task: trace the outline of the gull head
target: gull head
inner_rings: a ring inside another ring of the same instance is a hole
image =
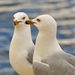
[[[19,25],[25,24],[25,21],[29,19],[27,15],[28,14],[26,14],[23,12],[19,12],[13,15],[13,19],[14,23],[13,24],[14,26]]]
[[[55,31],[56,33],[57,27],[56,21],[53,19],[54,18],[49,15],[45,14],[46,15],[41,15],[37,17],[32,20],[28,20],[27,19],[26,24],[33,24],[37,27],[39,31],[46,31],[44,32],[48,31],[49,32],[50,30],[51,33]]]

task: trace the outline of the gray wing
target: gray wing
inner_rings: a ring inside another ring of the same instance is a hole
[[[33,63],[33,56],[34,50],[34,46],[30,47],[30,49],[28,51],[27,61],[31,64]]]
[[[50,71],[50,67],[46,65],[45,65],[42,63],[38,62],[34,62],[33,65],[33,70],[35,75],[52,75],[48,72]]]
[[[67,53],[67,61],[75,67],[75,56],[72,55]]]
[[[41,64],[37,62],[36,61],[33,65],[33,68],[35,75],[75,75],[75,57],[73,55],[63,52],[61,53],[57,53],[52,56],[49,56],[41,60]],[[48,64],[50,66],[48,67],[49,66],[44,66],[42,63]],[[39,73],[39,71],[40,71],[40,72]]]
[[[64,52],[60,52],[62,53],[57,53],[50,57],[49,55],[46,59],[41,60],[43,61],[42,62],[49,64],[50,68],[50,73],[53,75],[75,75],[75,56],[72,55]]]

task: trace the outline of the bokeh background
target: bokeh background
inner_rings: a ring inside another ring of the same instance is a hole
[[[31,19],[32,19],[42,14],[48,14],[54,17],[57,22],[58,26],[57,36],[59,44],[60,44],[64,51],[65,51],[74,55],[75,55],[75,0],[0,0],[0,75],[18,75],[13,69],[10,64],[9,61],[9,48],[10,44],[14,29],[13,24],[13,16],[15,13],[20,11],[23,12],[27,13],[30,18]],[[32,26],[31,29],[32,27],[32,37],[35,44],[35,42],[36,36],[38,32],[39,31],[35,28],[37,27]]]

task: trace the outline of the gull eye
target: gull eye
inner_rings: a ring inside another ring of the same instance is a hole
[[[40,22],[40,19],[37,19],[38,22]]]
[[[21,18],[24,20],[25,18],[26,17]]]
[[[15,17],[12,18],[15,19]]]

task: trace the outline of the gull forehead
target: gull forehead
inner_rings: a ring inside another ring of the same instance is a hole
[[[47,14],[42,14],[44,15],[41,15],[35,18],[45,19],[49,17],[51,17],[51,16]]]
[[[52,21],[55,21],[52,16],[51,16],[47,14],[43,14],[45,15],[41,15],[36,18],[38,18],[44,21],[50,21],[48,22]]]
[[[28,20],[29,18],[27,14],[23,12],[18,12],[14,14],[13,17],[14,20],[20,20],[25,21],[23,20]]]
[[[19,12],[13,15],[16,17],[23,17],[28,15],[23,12]]]

